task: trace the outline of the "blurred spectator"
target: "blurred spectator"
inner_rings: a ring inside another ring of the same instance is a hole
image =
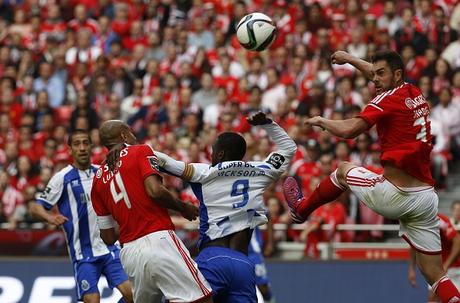
[[[447,129],[451,137],[452,151],[455,157],[458,157],[460,154],[458,147],[460,142],[460,107],[456,104],[452,104],[452,96],[451,92],[449,88],[442,88],[439,94],[439,104],[435,106],[432,110],[431,116],[436,120],[442,123]]]
[[[376,50],[387,48],[396,49],[402,54],[406,68],[406,81],[416,82],[433,108],[431,129],[435,136],[433,156],[433,173],[440,184],[444,183],[451,164],[460,157],[460,138],[455,130],[460,100],[459,4],[454,1],[338,1],[229,1],[139,1],[125,2],[101,0],[97,1],[32,2],[27,3],[7,1],[1,4],[0,16],[0,170],[7,172],[8,197],[13,197],[11,205],[16,205],[15,197],[32,194],[31,186],[26,186],[23,192],[15,191],[10,182],[19,177],[29,183],[23,168],[29,164],[37,181],[35,187],[39,192],[52,172],[66,165],[70,158],[66,145],[67,131],[77,128],[90,129],[94,143],[98,141],[96,128],[99,122],[109,119],[126,119],[142,141],[151,143],[155,148],[184,160],[209,159],[212,139],[221,131],[239,131],[248,139],[247,160],[262,157],[273,149],[262,133],[252,133],[245,119],[246,115],[261,109],[270,111],[273,117],[298,143],[299,147],[290,170],[303,184],[304,194],[308,194],[311,180],[328,171],[342,161],[358,162],[373,170],[381,169],[378,157],[380,148],[375,143],[375,131],[368,137],[336,142],[325,132],[305,126],[302,122],[305,117],[319,115],[329,118],[353,117],[365,103],[375,97],[373,84],[348,66],[331,65],[330,56],[336,49],[344,49],[368,61]],[[278,28],[278,37],[269,49],[257,53],[243,49],[235,37],[235,26],[248,11],[259,11],[271,16]],[[349,202],[350,221],[372,222],[378,219],[368,214],[353,197],[346,196],[343,202]],[[266,198],[269,207],[277,208],[279,184],[274,184]],[[190,189],[177,182],[169,184],[181,198],[190,196]],[[92,152],[95,163],[102,161],[105,151],[96,143]],[[288,223],[285,208],[279,207],[279,222]],[[18,211],[17,224],[29,219]],[[20,163],[22,173],[18,173],[18,159],[22,156]],[[369,234],[361,238],[376,239]],[[8,213],[11,219],[11,207],[7,206]]]
[[[452,224],[456,225],[460,224],[460,200],[456,200],[452,202],[451,207],[451,215],[450,220],[452,223]]]
[[[213,84],[213,79],[210,73],[204,73],[201,77],[201,88],[192,95],[192,104],[196,105],[203,109],[212,104],[217,104],[218,101],[217,92]]]
[[[52,108],[56,108],[64,104],[65,89],[65,85],[64,80],[55,73],[51,64],[47,62],[42,62],[39,67],[39,77],[35,79],[34,84],[34,91],[37,92],[44,90],[46,91],[49,97],[49,103]]]

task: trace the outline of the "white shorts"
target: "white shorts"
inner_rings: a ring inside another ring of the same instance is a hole
[[[182,242],[176,235],[174,231],[167,230],[152,233],[130,242],[125,243],[121,251],[120,258],[125,271],[133,285],[134,299],[135,303],[152,303],[161,302],[163,294],[169,302],[193,302],[205,297],[211,296],[211,288],[198,269],[197,265],[192,259],[187,249]]]
[[[382,175],[376,174],[362,167],[354,167],[348,171],[346,178],[346,182],[353,193],[365,204],[370,208],[379,214],[389,219],[398,219],[400,223],[400,228],[399,235],[403,237],[413,248],[423,253],[430,254],[439,254],[441,251],[441,246],[439,229],[438,206],[438,197],[433,188],[429,186],[413,188],[400,188],[391,183]]]

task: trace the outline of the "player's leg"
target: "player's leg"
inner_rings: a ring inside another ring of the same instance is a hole
[[[256,280],[257,289],[258,293],[258,300],[259,298],[259,292],[262,299],[258,301],[269,302],[272,298],[272,294],[264,258],[262,254],[257,252],[250,252],[248,255],[249,260],[254,264]]]
[[[150,265],[154,257],[152,253],[153,250],[146,236],[133,242],[125,244],[121,251],[120,256],[121,263],[123,266],[124,272],[128,275],[130,284],[132,285],[133,298],[135,302],[160,302],[163,295],[160,290],[159,290],[155,280],[152,275]]]
[[[99,303],[100,301],[100,294],[98,293],[88,293],[83,296],[83,302],[86,303]]]
[[[155,267],[152,266],[152,274],[154,274],[159,288],[162,292],[167,300],[174,302],[211,302],[212,290],[202,273],[198,270],[197,265],[190,255],[186,247],[173,231],[160,231],[152,234],[150,238],[152,246],[157,249],[152,249],[152,263]],[[161,250],[156,248],[161,247]]]
[[[74,264],[75,268],[76,285],[78,298],[86,303],[100,303],[100,296],[98,286],[98,282],[101,275],[101,270],[100,266],[98,262],[86,262],[78,261]]]
[[[458,290],[447,275],[445,273],[442,267],[441,256],[439,255],[431,255],[419,252],[417,252],[416,256],[418,265],[422,273],[427,281],[432,287],[433,292],[440,298],[441,302],[446,303],[460,302],[460,294]]]
[[[284,195],[290,208],[294,212],[293,217],[296,222],[303,222],[311,213],[322,205],[335,200],[345,191],[349,188],[346,181],[346,176],[347,172],[356,166],[350,163],[345,162],[340,164],[338,168],[328,177],[322,180],[320,183],[309,197],[303,197],[301,190],[294,178],[290,177],[287,178],[283,186]]]
[[[119,302],[121,303],[133,303],[133,295],[131,283],[129,282],[128,277],[124,271],[119,256],[119,250],[117,249],[108,254],[104,258],[104,264],[102,270],[102,272],[105,276],[108,282],[109,287],[113,289],[115,287],[120,291],[124,299]]]
[[[460,302],[460,293],[446,274],[442,267],[441,252],[441,243],[439,231],[439,219],[437,216],[438,208],[438,199],[437,195],[433,189],[418,191],[404,191],[404,199],[400,199],[398,204],[400,208],[401,215],[400,220],[400,233],[405,240],[416,250],[416,257],[417,265],[427,281],[431,286],[433,291],[441,300],[441,302]],[[398,189],[402,192],[404,190]]]

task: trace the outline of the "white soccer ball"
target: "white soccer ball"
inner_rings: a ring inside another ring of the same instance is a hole
[[[274,23],[271,18],[264,14],[260,13],[252,13],[243,17],[239,22],[236,29],[237,38],[240,44],[245,48],[249,50],[258,51],[262,51],[268,48],[276,38],[277,29]]]

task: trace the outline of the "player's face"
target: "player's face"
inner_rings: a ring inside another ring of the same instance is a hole
[[[74,160],[74,164],[80,168],[88,168],[90,165],[91,149],[91,145],[89,135],[85,134],[77,134],[73,136],[72,141],[70,147],[71,153]]]
[[[373,70],[374,74],[373,77],[373,81],[375,85],[377,95],[380,94],[390,89],[396,88],[397,79],[396,75],[395,75],[397,71],[393,72],[387,62],[383,60],[379,60],[373,64]]]
[[[122,133],[122,137],[125,143],[132,145],[138,144],[137,143],[137,139],[129,127],[127,127]]]

